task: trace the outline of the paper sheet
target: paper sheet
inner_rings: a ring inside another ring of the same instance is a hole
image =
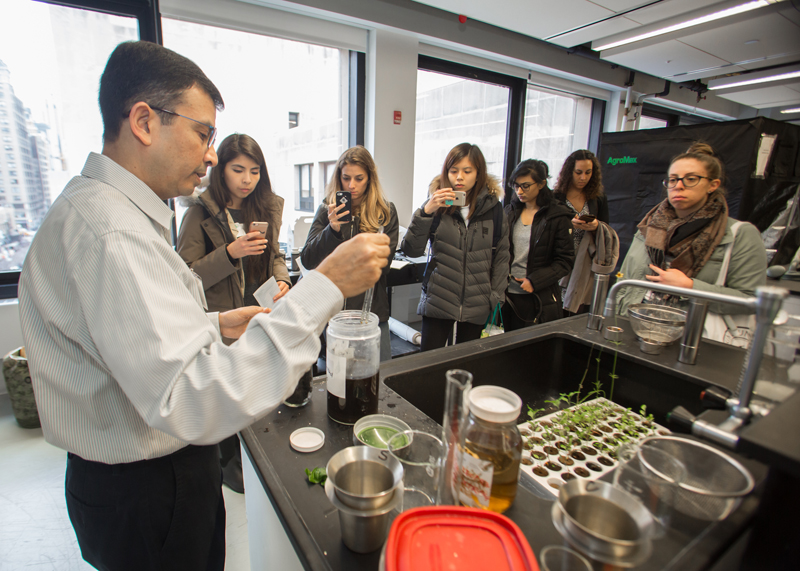
[[[273,276],[258,288],[254,293],[254,297],[261,307],[272,309],[276,303],[273,300],[274,296],[279,294],[281,290]]]

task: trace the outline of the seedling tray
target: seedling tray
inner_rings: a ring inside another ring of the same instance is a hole
[[[558,495],[560,485],[573,478],[595,480],[610,472],[617,466],[616,450],[624,444],[637,443],[651,435],[670,435],[670,431],[632,411],[625,409],[605,398],[596,398],[518,425],[523,441],[521,471],[554,496]]]

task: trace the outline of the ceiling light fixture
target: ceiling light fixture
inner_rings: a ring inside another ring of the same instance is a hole
[[[607,50],[654,37],[728,17],[768,5],[770,3],[766,0],[755,0],[740,5],[682,22],[625,39],[598,46],[592,46],[592,50],[599,51]]]
[[[786,109],[781,111],[782,114],[799,113],[800,113],[800,107],[796,107],[798,108]]]
[[[793,65],[767,70],[748,73],[711,80],[708,83],[709,90],[718,90],[777,81],[800,77],[800,65]]]

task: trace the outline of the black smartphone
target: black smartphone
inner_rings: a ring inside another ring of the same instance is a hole
[[[596,216],[588,214],[586,214],[578,217],[582,222],[589,223],[595,220]]]
[[[351,193],[348,191],[337,191],[335,195],[336,205],[337,207],[345,203],[345,207],[339,210],[340,215],[338,219],[342,222],[352,222],[352,202]],[[341,212],[347,212],[347,214],[342,217]]]

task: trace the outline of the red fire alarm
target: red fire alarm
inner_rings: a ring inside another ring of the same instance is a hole
[[[402,116],[402,112],[400,111],[394,111],[394,123],[395,125],[399,125],[401,124]]]

